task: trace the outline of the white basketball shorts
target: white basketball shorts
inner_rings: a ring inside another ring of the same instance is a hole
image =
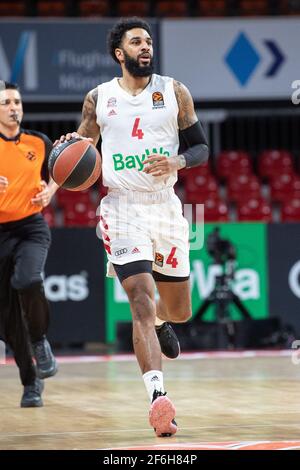
[[[189,254],[189,225],[182,213],[182,206],[172,187],[156,192],[142,192],[123,190],[110,190],[107,196],[102,199],[100,214],[100,226],[102,237],[109,261],[107,272],[107,276],[114,276],[115,274],[112,264],[122,265],[140,260],[148,260],[153,262],[153,270],[164,275],[175,277],[186,277],[190,275]]]

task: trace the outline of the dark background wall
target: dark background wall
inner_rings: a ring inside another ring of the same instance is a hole
[[[75,228],[71,229],[55,228],[52,231],[52,243],[45,271],[45,290],[51,305],[51,321],[49,333],[50,340],[54,343],[62,346],[89,342],[105,342],[104,258],[102,242],[96,237],[96,232],[94,228]]]

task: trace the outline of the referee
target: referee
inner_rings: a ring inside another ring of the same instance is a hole
[[[42,275],[50,244],[50,231],[41,213],[42,209],[47,206],[58,187],[52,180],[47,184],[41,177],[46,166],[48,157],[52,144],[48,137],[38,132],[25,130],[20,127],[23,115],[21,95],[17,86],[0,80],[0,335],[13,351],[24,389],[20,407],[33,407],[42,406],[43,379],[54,375],[57,371],[57,365],[46,337],[49,321],[49,307],[44,291]],[[32,350],[36,361],[36,369],[32,360]]]

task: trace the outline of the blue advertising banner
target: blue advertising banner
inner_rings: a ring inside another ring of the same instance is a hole
[[[0,21],[0,79],[15,82],[20,85],[24,100],[31,101],[67,101],[72,102],[81,101],[87,92],[98,85],[120,75],[120,68],[107,51],[106,40],[107,34],[116,20],[69,20],[38,21],[34,20],[18,21],[4,20]],[[158,27],[156,22],[151,22],[155,44],[157,44]],[[158,61],[157,49],[155,49],[155,56]],[[156,71],[159,71],[158,63],[156,63]]]
[[[162,21],[161,28],[161,53],[162,73],[172,76],[181,81],[187,86],[196,101],[241,100],[265,99],[266,100],[281,99],[290,101],[294,89],[299,87],[300,56],[297,47],[300,37],[300,23],[299,18],[278,17],[274,18],[261,17],[263,18],[215,18],[175,20],[171,19]],[[295,101],[299,94],[299,90],[295,95]]]

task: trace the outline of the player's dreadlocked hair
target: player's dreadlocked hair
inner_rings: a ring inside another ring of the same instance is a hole
[[[141,28],[147,31],[151,38],[152,34],[150,26],[147,22],[137,17],[132,17],[130,18],[123,18],[119,20],[109,32],[107,40],[108,49],[111,55],[115,62],[119,63],[119,62],[115,55],[115,49],[121,47],[122,40],[125,33],[129,30],[136,28]]]

